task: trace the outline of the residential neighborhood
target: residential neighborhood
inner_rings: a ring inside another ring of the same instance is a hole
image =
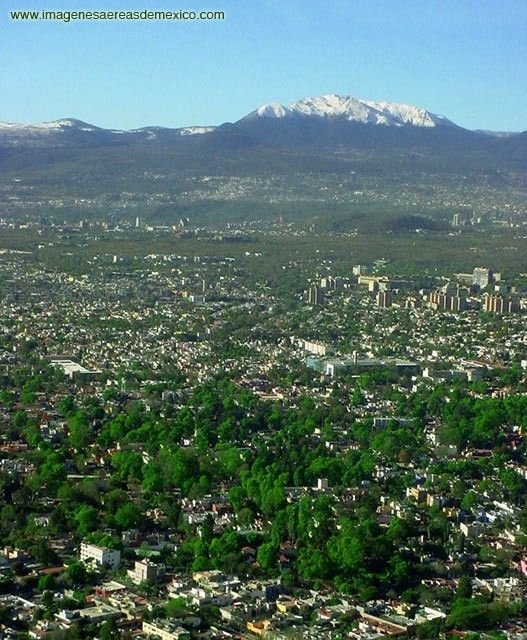
[[[524,599],[527,582],[526,492],[527,338],[524,330],[527,287],[522,275],[479,263],[465,273],[400,273],[381,255],[364,265],[315,252],[300,261],[284,253],[277,269],[286,274],[273,281],[275,266],[265,254],[273,233],[261,229],[253,252],[225,241],[206,240],[207,253],[199,253],[199,241],[178,236],[178,252],[147,254],[101,252],[87,231],[87,251],[78,262],[56,263],[57,248],[73,240],[55,238],[49,254],[32,247],[0,254],[1,484],[0,638],[342,638],[439,638],[456,633],[467,637],[527,639]],[[512,300],[513,305],[489,307],[488,298]]]

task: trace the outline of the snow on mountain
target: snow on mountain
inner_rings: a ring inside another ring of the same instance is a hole
[[[289,108],[285,107],[279,103],[269,103],[258,108],[255,113],[260,117],[280,118],[289,115]]]
[[[212,132],[216,129],[216,127],[210,126],[191,126],[189,127],[185,127],[179,130],[180,135],[184,136],[193,135],[199,135]]]
[[[112,133],[123,134],[127,133],[145,135],[147,140],[152,140],[157,139],[165,134],[175,134],[181,136],[187,136],[198,135],[213,132],[217,127],[209,126],[192,126],[175,129],[153,126],[155,127],[145,127],[138,129],[134,129],[130,131],[124,131],[112,130]]]
[[[76,119],[67,118],[54,121],[26,124],[4,122],[0,122],[0,131],[15,132],[41,133],[62,131],[67,128],[75,128],[84,131],[94,131],[98,128]]]
[[[0,145],[13,147],[18,146],[40,147],[48,145],[58,147],[70,144],[77,144],[88,145],[92,142],[99,144],[109,144],[138,141],[169,141],[179,137],[183,138],[210,133],[217,127],[199,126],[191,126],[180,128],[172,128],[153,126],[130,130],[110,129],[104,129],[73,118],[66,118],[54,121],[29,124],[24,124],[5,122],[0,122]]]
[[[443,116],[434,114],[422,108],[410,105],[384,102],[366,101],[363,103],[386,118],[388,124],[397,124],[395,125],[408,124],[423,127],[434,127],[440,124],[454,124]]]
[[[419,127],[434,127],[440,125],[456,126],[444,117],[430,112],[424,109],[410,105],[385,102],[360,100],[351,96],[341,96],[334,94],[330,94],[319,97],[311,97],[305,98],[286,107],[278,103],[264,104],[246,117],[251,118],[281,118],[301,116],[324,118],[341,118],[352,122],[390,126],[396,126],[411,125]]]
[[[521,132],[499,131],[495,131],[478,129],[474,131],[477,133],[496,138],[509,138],[513,136],[517,135]]]
[[[362,100],[351,96],[341,96],[334,93],[317,97],[308,97],[287,106],[275,102],[262,105],[242,120],[267,119],[279,119],[304,117],[345,120],[356,123],[401,127],[407,125],[431,128],[441,125],[457,126],[444,117],[415,106],[381,101]],[[189,136],[213,132],[216,127],[190,126],[177,129],[168,129],[164,127],[145,127],[128,131],[111,129],[106,130],[72,118],[66,118],[53,121],[25,125],[16,123],[0,122],[0,133],[3,139],[12,140],[19,137],[34,139],[51,134],[61,134],[68,131],[96,132],[114,134],[142,135],[154,140],[166,132],[176,133],[181,136]]]
[[[59,132],[69,128],[87,132],[104,130],[75,119],[63,119],[54,121],[30,124],[25,124],[4,122],[0,122],[0,132],[33,133]],[[209,126],[191,126],[178,129],[172,129],[164,127],[146,127],[129,131],[114,129],[106,130],[114,134],[148,134],[155,137],[159,133],[174,131],[183,136],[202,134],[214,131],[217,127]]]

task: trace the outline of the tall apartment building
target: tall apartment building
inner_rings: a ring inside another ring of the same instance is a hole
[[[304,350],[315,355],[321,356],[325,356],[327,352],[327,346],[322,343],[304,340],[300,340],[300,345]]]
[[[342,279],[338,277],[333,277],[329,276],[321,278],[320,283],[320,287],[323,289],[331,290],[333,291],[342,288]]]
[[[437,310],[441,310],[457,312],[461,312],[467,308],[466,298],[459,295],[447,295],[438,290],[428,295],[428,302],[431,308]]]
[[[502,314],[511,313],[518,311],[519,307],[515,301],[509,298],[504,298],[503,296],[495,294],[485,294],[482,299],[482,309],[486,312],[490,312]]]
[[[311,285],[308,291],[308,303],[311,305],[320,305],[324,303],[324,292],[320,287],[316,285]]]
[[[389,291],[378,291],[376,300],[378,308],[387,308],[391,307],[392,303],[392,293]]]

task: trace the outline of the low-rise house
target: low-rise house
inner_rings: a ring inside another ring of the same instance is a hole
[[[272,622],[270,619],[264,619],[266,620],[250,621],[247,622],[247,631],[259,637],[264,637],[267,631],[271,628]]]
[[[148,636],[159,638],[162,640],[190,640],[191,636],[190,632],[189,632],[182,627],[170,621],[158,619],[150,622],[144,620],[142,626],[142,631]]]
[[[91,623],[100,623],[104,621],[117,619],[121,617],[121,612],[117,609],[105,603],[98,603],[93,606],[80,610],[79,615]]]

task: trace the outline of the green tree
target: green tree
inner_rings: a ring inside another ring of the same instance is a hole
[[[114,620],[109,620],[102,623],[100,628],[99,633],[100,640],[119,640],[122,636]]]
[[[186,600],[182,596],[177,598],[171,598],[168,602],[165,608],[167,617],[172,618],[178,618],[182,617],[186,615],[188,611]]]
[[[77,530],[81,536],[85,536],[89,533],[96,530],[98,525],[99,519],[97,510],[91,506],[85,505],[81,505],[77,510],[74,516],[74,518],[77,524]]]
[[[268,542],[260,545],[257,552],[257,559],[258,563],[262,568],[265,572],[274,571],[277,569],[278,553],[278,545],[272,542]]]
[[[54,575],[48,574],[40,577],[38,583],[38,589],[41,591],[50,591],[54,590],[55,586],[55,580]]]
[[[60,415],[67,417],[71,416],[75,411],[75,404],[74,400],[72,396],[67,396],[59,401],[57,408]]]
[[[115,521],[117,525],[123,529],[138,528],[142,522],[142,515],[140,510],[136,504],[129,502],[118,508],[115,514]]]
[[[76,561],[69,564],[66,570],[66,576],[71,583],[76,586],[83,585],[86,579],[86,570],[84,564],[81,562]]]
[[[454,601],[465,600],[469,600],[472,596],[472,582],[469,576],[462,575],[459,580],[454,597]]]
[[[69,425],[70,431],[69,436],[69,440],[72,447],[77,450],[84,450],[92,441],[92,434],[89,426],[88,417],[85,411],[79,410],[73,414],[69,420]]]

